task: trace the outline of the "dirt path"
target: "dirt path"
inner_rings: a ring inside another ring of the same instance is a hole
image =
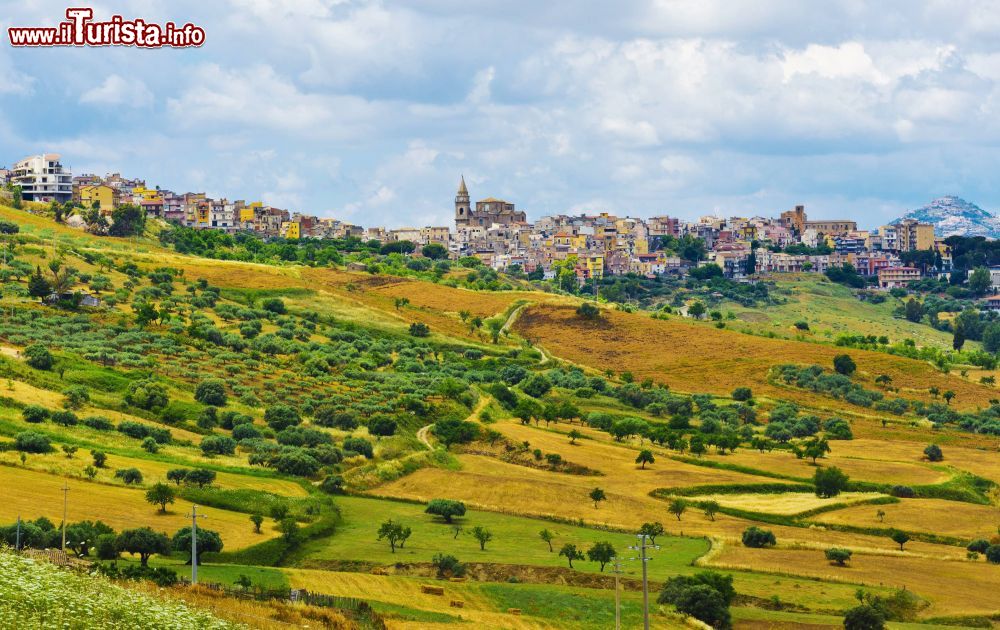
[[[480,392],[480,397],[475,407],[464,420],[470,422],[475,422],[479,414],[490,402],[490,397]],[[430,424],[420,428],[416,433],[417,439],[429,450],[435,449],[429,438],[430,429],[435,425]]]
[[[2,345],[0,345],[0,353],[11,357],[16,359],[20,359],[20,350],[14,347]]]

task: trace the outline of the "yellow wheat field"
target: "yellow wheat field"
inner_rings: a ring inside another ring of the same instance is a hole
[[[23,520],[32,520],[44,515],[57,525],[63,521],[63,484],[69,487],[67,517],[69,522],[84,520],[101,520],[117,530],[146,526],[171,535],[179,529],[190,524],[191,503],[180,499],[168,507],[168,514],[158,514],[159,507],[146,503],[143,489],[113,486],[53,475],[7,466],[0,466],[0,485],[3,489],[0,505],[0,522],[13,523],[19,515]],[[269,539],[278,534],[269,526],[265,526],[260,534],[254,533],[252,524],[246,514],[206,507],[199,510],[206,515],[205,527],[219,532],[227,550],[234,550]]]

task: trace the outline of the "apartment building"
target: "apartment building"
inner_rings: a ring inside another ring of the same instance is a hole
[[[11,183],[20,187],[23,199],[29,201],[48,202],[55,201],[61,203],[71,201],[73,194],[72,172],[61,164],[59,154],[50,153],[27,157],[16,163],[11,172],[10,179]]]

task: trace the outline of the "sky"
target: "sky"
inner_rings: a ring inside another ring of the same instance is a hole
[[[169,0],[101,1],[0,0],[0,166],[38,152],[59,152],[75,174],[117,172],[177,191],[204,191],[213,196],[262,201],[279,207],[367,225],[450,225],[458,179],[464,174],[473,200],[493,196],[513,202],[533,220],[548,214],[606,211],[631,216],[773,215],[802,203],[812,218],[849,218],[871,228],[946,194],[956,194],[993,212],[1000,207],[1000,5],[985,1],[637,0],[540,2],[536,0]],[[98,20],[112,15],[204,27],[207,43],[195,49],[80,48],[12,49],[6,27],[55,25],[69,6],[91,6]]]

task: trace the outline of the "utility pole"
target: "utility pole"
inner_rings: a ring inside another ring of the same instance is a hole
[[[16,536],[15,551],[20,551],[21,543],[20,545],[21,531],[21,523],[20,514],[17,518],[16,531]]]
[[[657,545],[648,545],[647,540],[648,536],[644,534],[637,534],[638,545],[628,547],[633,550],[639,551],[639,558],[642,563],[643,606],[643,626],[644,630],[649,630],[649,610],[648,591],[647,564],[652,558],[646,555],[649,548],[657,549],[661,548]]]
[[[197,564],[198,560],[197,549],[197,518],[205,516],[197,514],[197,505],[193,503],[191,515],[192,520],[191,533],[192,540],[191,545],[191,562],[192,566],[191,575],[191,584],[197,584]]]
[[[64,482],[64,486],[62,490],[64,494],[64,504],[62,528],[62,543],[61,548],[64,555],[66,551],[66,532],[67,516],[68,494],[69,489],[67,482]]]
[[[612,572],[615,576],[615,630],[621,630],[620,607],[620,575],[624,573],[623,566],[623,561],[628,560],[635,560],[635,558],[622,558],[615,556],[612,560]]]

